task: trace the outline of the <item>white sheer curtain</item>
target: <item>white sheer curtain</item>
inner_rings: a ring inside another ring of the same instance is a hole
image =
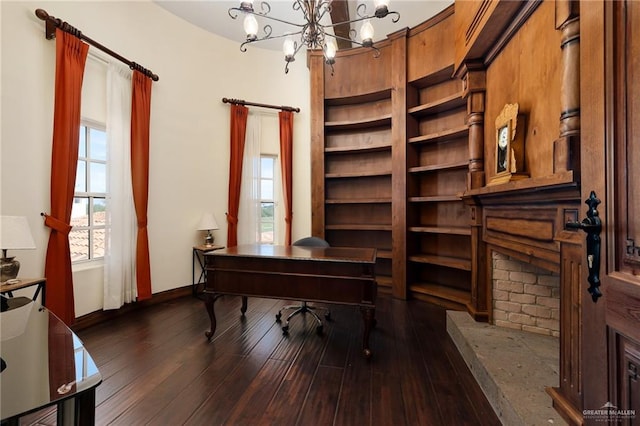
[[[261,128],[261,118],[259,114],[250,112],[248,116],[245,143],[239,208],[238,217],[238,244],[251,244],[259,241],[258,235],[259,229],[258,224],[260,212],[259,187],[260,180]]]
[[[109,157],[109,193],[107,203],[107,216],[110,227],[106,230],[104,277],[104,309],[116,309],[134,300],[137,295],[135,279],[135,243],[136,223],[132,192],[130,146],[131,101],[132,95],[130,70],[118,63],[110,63],[107,72],[107,138]]]

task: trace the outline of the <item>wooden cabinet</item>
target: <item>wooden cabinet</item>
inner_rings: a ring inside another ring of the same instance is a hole
[[[407,171],[408,175],[407,222],[407,277],[411,296],[463,310],[470,300],[471,290],[471,235],[469,206],[462,202],[461,196],[467,189],[469,157],[468,142],[468,127],[465,123],[466,105],[460,80],[453,78],[453,64],[408,82],[407,89]]]

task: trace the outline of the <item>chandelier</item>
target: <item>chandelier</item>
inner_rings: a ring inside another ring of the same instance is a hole
[[[288,73],[289,63],[293,62],[298,51],[304,46],[310,49],[322,49],[326,65],[330,65],[333,75],[333,66],[337,49],[336,40],[344,40],[354,44],[374,50],[374,57],[378,57],[381,53],[373,44],[374,29],[370,21],[374,18],[384,18],[390,15],[393,23],[397,23],[400,18],[399,12],[388,11],[389,0],[374,0],[374,15],[368,15],[365,4],[359,4],[356,9],[357,18],[341,22],[326,24],[321,22],[327,14],[331,14],[332,0],[294,0],[292,6],[295,11],[301,11],[304,21],[300,23],[292,22],[269,15],[272,7],[265,1],[260,2],[260,10],[254,9],[254,0],[243,0],[239,7],[232,7],[227,11],[232,20],[244,15],[243,24],[247,39],[240,46],[240,51],[245,52],[248,44],[280,38],[284,38],[283,47],[285,64],[285,73]],[[265,24],[262,29],[263,35],[258,37],[259,23],[257,17],[261,20],[274,21],[291,26],[292,31],[279,35],[273,35],[273,28],[269,23]],[[332,31],[336,27],[358,22],[362,22],[359,33],[360,41],[356,40],[358,32],[350,27],[348,38],[337,35]]]

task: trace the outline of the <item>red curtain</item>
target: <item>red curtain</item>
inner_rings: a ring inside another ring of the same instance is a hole
[[[71,213],[75,187],[79,142],[81,93],[84,69],[89,46],[76,37],[56,28],[56,60],[55,93],[50,192],[51,202],[50,214],[45,215],[45,225],[51,229],[47,249],[45,265],[45,276],[47,280],[47,291],[46,306],[66,324],[71,325],[75,319],[73,288],[69,239]]]
[[[233,247],[237,245],[237,228],[240,197],[243,155],[245,142],[246,128],[248,112],[248,108],[242,105],[231,104],[231,110],[230,132],[230,154],[228,207],[227,218],[228,225],[227,240],[227,247]]]
[[[293,178],[292,173],[293,122],[293,111],[279,111],[280,142],[281,170],[283,184],[283,188],[285,212],[285,222],[286,226],[285,241],[285,245],[291,245],[291,240],[292,214],[292,182]]]
[[[151,87],[152,81],[141,72],[134,69],[132,79],[132,104],[131,127],[131,166],[133,195],[138,227],[136,251],[136,272],[138,300],[143,300],[151,298],[151,283],[149,249],[147,223],[149,164],[149,135],[151,96]]]

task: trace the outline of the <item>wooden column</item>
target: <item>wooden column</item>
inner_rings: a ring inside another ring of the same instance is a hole
[[[564,0],[556,2],[556,28],[562,32],[561,48],[562,52],[562,84],[560,97],[561,105],[561,113],[559,127],[559,139],[554,142],[554,173],[570,170],[578,171],[579,163],[580,103],[580,22],[576,2]]]
[[[310,71],[311,126],[311,170],[312,176],[317,178],[312,179],[311,198],[312,230],[311,231],[313,236],[324,238],[325,234],[325,196],[324,177],[325,173],[324,160],[324,123],[325,119],[324,108],[324,98],[325,88],[324,78],[325,68],[324,59],[322,51],[308,51],[308,67]]]
[[[462,64],[457,73],[462,81],[463,96],[467,102],[467,124],[469,128],[468,144],[469,148],[469,168],[467,184],[468,191],[483,187],[485,182],[484,159],[484,120],[485,108],[486,74],[484,66],[481,61],[475,62],[468,61]],[[486,245],[482,238],[482,206],[476,203],[474,199],[468,199],[464,201],[470,206],[471,246],[471,299],[467,309],[470,315],[477,321],[489,321],[491,297],[490,290],[490,279],[487,279],[487,270]]]
[[[394,298],[407,299],[407,245],[406,241],[407,213],[406,203],[407,195],[407,177],[406,173],[407,157],[407,113],[407,41],[408,29],[404,29],[390,35],[391,47],[392,124],[391,132],[392,142],[392,276],[392,294]]]
[[[468,189],[475,189],[484,186],[485,175],[484,170],[484,123],[485,103],[486,81],[486,73],[482,62],[468,62],[463,64],[458,73],[462,81],[463,87],[463,96],[467,101],[467,123],[469,127],[469,174]]]

